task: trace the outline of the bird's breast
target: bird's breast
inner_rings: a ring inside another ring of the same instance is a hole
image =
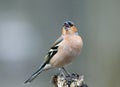
[[[53,66],[57,67],[61,67],[65,65],[70,63],[70,61],[71,63],[73,59],[79,54],[83,44],[81,37],[80,37],[76,35],[77,36],[73,36],[68,38],[67,36],[65,37],[64,38],[63,42],[61,43],[58,49],[58,51],[53,57],[50,62]]]
[[[81,49],[83,45],[83,42],[80,36],[76,35],[72,35],[74,36],[66,36],[64,41],[66,42],[63,43],[63,47],[64,53],[66,51],[68,55],[70,55],[74,57],[78,55],[79,54]]]

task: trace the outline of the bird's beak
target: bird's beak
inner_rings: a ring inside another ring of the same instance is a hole
[[[69,21],[67,21],[62,25],[64,26],[66,30],[71,29],[69,28],[73,26],[73,22]]]
[[[71,27],[70,26],[69,24],[65,22],[64,24],[65,30],[67,30]]]

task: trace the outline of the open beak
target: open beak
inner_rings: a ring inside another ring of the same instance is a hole
[[[74,23],[70,21],[68,21],[64,22],[64,25],[63,25],[65,28],[67,30],[74,25]]]

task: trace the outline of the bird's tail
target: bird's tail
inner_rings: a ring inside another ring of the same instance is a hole
[[[37,71],[31,75],[29,79],[28,79],[24,82],[25,84],[28,83],[32,82],[39,74],[43,71],[46,64],[47,63],[43,63]]]

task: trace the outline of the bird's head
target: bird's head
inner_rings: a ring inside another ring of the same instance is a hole
[[[65,21],[67,22],[64,22],[62,29],[62,33],[63,35],[68,34],[73,34],[77,33],[77,29],[74,24],[74,23],[70,21]]]

